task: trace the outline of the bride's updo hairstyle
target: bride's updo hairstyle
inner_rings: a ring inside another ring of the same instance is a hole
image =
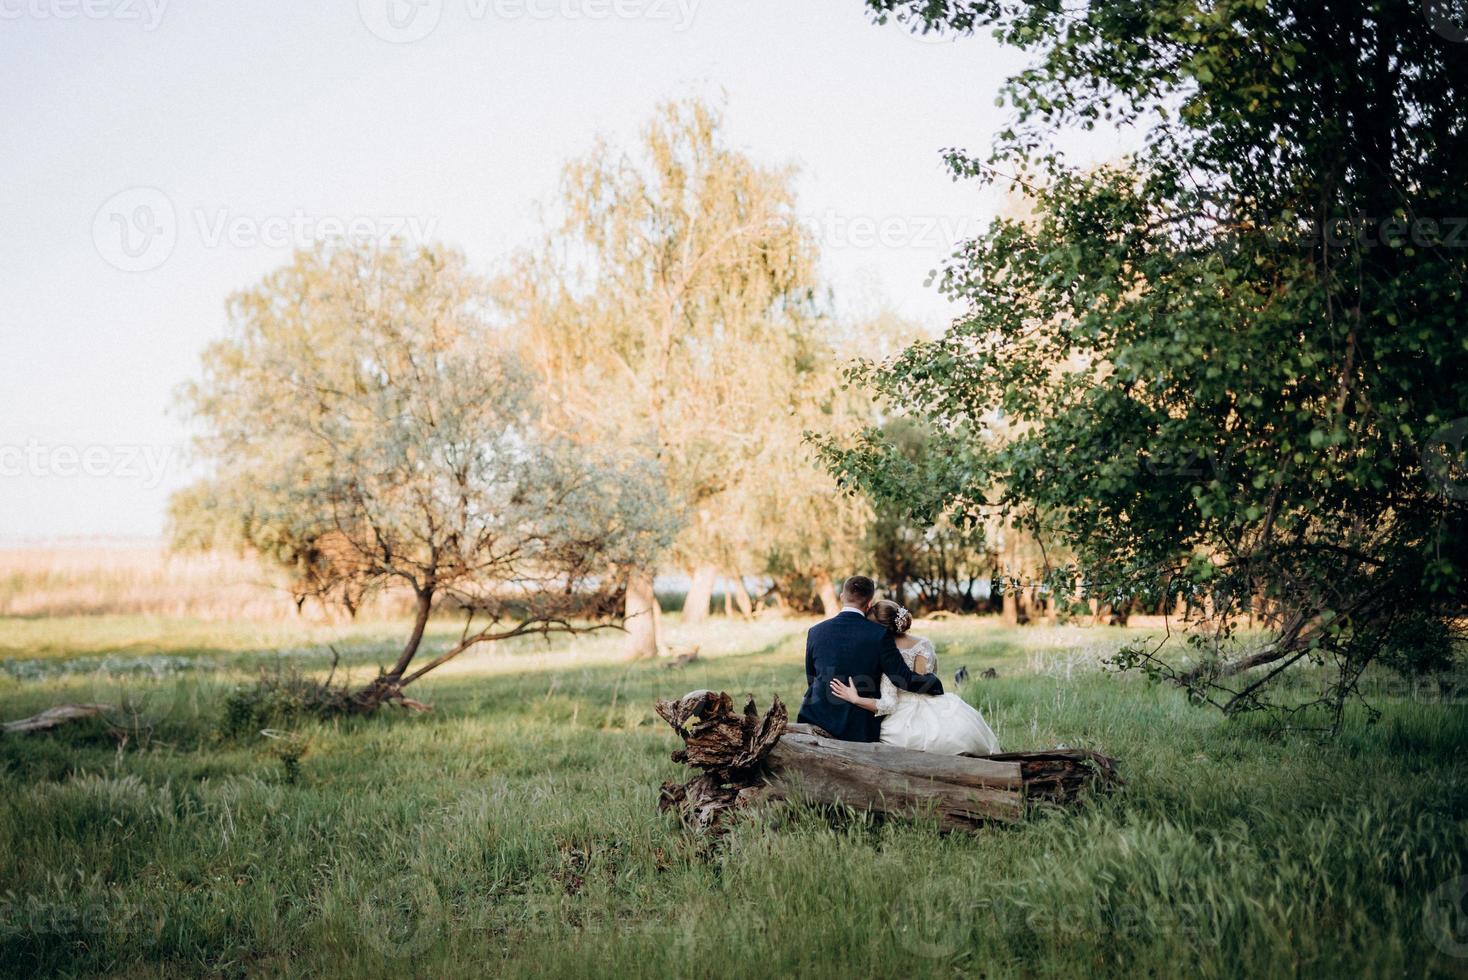
[[[895,602],[883,599],[873,603],[868,613],[868,618],[884,627],[895,636],[901,636],[907,633],[912,624],[912,617],[909,611]]]

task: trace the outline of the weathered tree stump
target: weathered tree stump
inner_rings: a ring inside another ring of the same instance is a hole
[[[659,699],[654,709],[682,737],[684,745],[672,758],[703,771],[685,784],[664,783],[659,808],[674,811],[693,830],[719,832],[727,816],[761,799],[788,798],[884,814],[935,814],[945,829],[971,831],[991,822],[1007,823],[1021,820],[1029,807],[1037,803],[1076,804],[1089,791],[1120,783],[1114,761],[1097,753],[1075,749],[1004,753],[986,757],[944,756],[878,744],[839,741],[807,725],[789,723],[786,708],[777,696],[762,716],[749,696],[742,713],[735,713],[729,694],[697,690],[677,700]]]

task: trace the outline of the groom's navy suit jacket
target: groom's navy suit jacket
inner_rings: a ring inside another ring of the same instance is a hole
[[[819,726],[837,739],[862,742],[877,742],[880,734],[880,721],[871,711],[838,699],[830,690],[830,681],[836,677],[851,681],[863,697],[878,698],[880,693],[880,677],[885,674],[899,689],[934,695],[943,694],[942,682],[933,674],[916,675],[909,669],[897,648],[892,633],[851,609],[813,626],[808,633],[806,651],[807,691],[798,715],[798,721]]]

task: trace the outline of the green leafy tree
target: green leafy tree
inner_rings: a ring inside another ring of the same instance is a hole
[[[855,486],[866,487],[872,514],[863,539],[863,550],[870,556],[875,576],[893,598],[926,610],[974,610],[982,599],[976,593],[980,578],[994,578],[995,556],[989,552],[987,528],[962,509],[949,506],[930,510],[931,503],[942,498],[943,489],[954,481],[954,467],[966,457],[960,446],[925,421],[898,416],[882,420],[865,430],[864,437],[887,451],[881,458],[880,474],[871,473]],[[825,442],[828,451],[840,441]]]
[[[403,699],[403,688],[475,645],[530,633],[587,629],[611,609],[618,568],[641,566],[668,541],[661,475],[646,461],[600,455],[542,430],[530,375],[504,352],[482,314],[486,291],[455,252],[343,245],[306,252],[230,301],[230,335],[207,348],[202,379],[185,388],[184,401],[201,430],[197,449],[214,470],[210,479],[177,499],[176,520],[181,536],[232,524],[240,540],[295,572],[300,593],[355,608],[372,593],[391,587],[411,594],[416,614],[397,662],[350,700],[356,711]],[[445,604],[465,616],[461,637],[424,663],[417,661],[432,612]]]
[[[1011,0],[869,0],[872,13],[920,31],[990,31],[1035,59],[1003,89],[1015,118],[985,158],[947,150],[955,175],[1014,185],[1033,202],[1028,219],[1001,219],[956,254],[939,281],[968,311],[947,333],[865,373],[876,390],[954,439],[969,461],[913,508],[920,512],[1001,510],[1074,548],[1082,591],[1105,601],[1186,599],[1214,628],[1196,633],[1190,658],[1137,649],[1120,660],[1184,682],[1195,695],[1233,712],[1265,705],[1273,681],[1292,665],[1311,661],[1331,667],[1322,722],[1335,724],[1362,670],[1404,634],[1445,650],[1462,603],[1468,527],[1460,451],[1468,412],[1468,333],[1463,324],[1468,248],[1468,63],[1464,47],[1417,3],[1395,0],[1340,5],[1290,0],[1028,3]],[[1086,170],[1069,164],[1054,146],[1059,130],[1132,126],[1143,134],[1141,150],[1117,164]],[[838,470],[881,493],[893,451],[869,439],[834,461]],[[1270,643],[1240,655],[1230,626],[1251,609],[1270,627]],[[1011,427],[1013,438],[989,439],[996,424]]]

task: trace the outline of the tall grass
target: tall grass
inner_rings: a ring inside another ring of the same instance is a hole
[[[1020,827],[944,837],[923,820],[877,822],[783,805],[749,817],[719,846],[692,839],[655,811],[658,783],[684,774],[668,757],[676,741],[650,711],[654,697],[704,687],[799,699],[803,623],[712,624],[700,660],[680,671],[611,661],[614,638],[585,638],[552,650],[527,646],[473,660],[419,688],[435,711],[332,722],[294,721],[268,735],[221,736],[218,723],[231,670],[183,672],[198,707],[161,716],[146,742],[119,743],[101,724],[47,736],[0,739],[0,970],[9,975],[673,976],[1405,976],[1468,974],[1468,931],[1455,932],[1458,886],[1468,883],[1468,721],[1459,705],[1397,698],[1375,725],[1354,714],[1336,742],[1284,738],[1188,705],[1175,691],[1101,673],[1087,659],[1123,631],[1059,629],[1045,635],[962,621],[935,628],[944,670],[997,668],[998,680],[972,682],[962,693],[985,711],[1007,748],[1089,745],[1121,758],[1127,787],[1076,812],[1038,812]],[[6,717],[69,697],[79,674],[0,682]]]
[[[129,543],[115,546],[0,548],[0,616],[27,617],[59,617],[89,615],[145,615],[224,621],[272,621],[332,618],[314,603],[298,611],[285,574],[248,557],[225,552],[175,553],[161,545]],[[371,611],[396,614],[409,607],[405,599],[391,597],[380,600]]]

